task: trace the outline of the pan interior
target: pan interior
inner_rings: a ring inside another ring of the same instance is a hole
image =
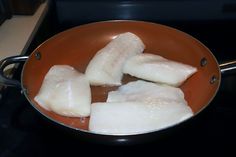
[[[53,120],[59,123],[74,129],[87,130],[89,118],[82,119],[78,118],[63,117],[52,112],[47,111],[40,107],[34,100],[34,98],[39,90],[45,75],[51,66],[61,64],[71,65],[81,72],[85,72],[86,67],[91,59],[98,50],[102,48],[118,34],[126,32],[131,32],[139,36],[146,46],[144,53],[151,53],[160,55],[166,58],[174,60],[197,67],[198,72],[186,81],[181,87],[185,95],[185,98],[195,114],[205,108],[214,97],[218,89],[220,82],[220,74],[217,62],[211,52],[202,44],[197,40],[187,34],[172,28],[162,25],[147,22],[137,21],[109,21],[105,22],[99,22],[76,27],[60,33],[49,39],[38,47],[30,56],[24,66],[22,74],[22,86],[27,89],[27,97],[33,106],[44,115]],[[117,88],[118,87],[92,87],[92,102],[105,101],[108,92]],[[122,82],[125,83],[136,79],[129,76],[125,75]],[[210,83],[210,81],[213,76],[217,79],[214,83]]]

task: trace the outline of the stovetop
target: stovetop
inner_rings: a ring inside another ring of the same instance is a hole
[[[221,86],[219,91],[215,98],[209,106],[182,129],[181,131],[175,132],[169,137],[159,140],[155,140],[149,143],[142,144],[123,147],[100,145],[86,142],[65,132],[43,117],[30,105],[20,90],[12,87],[8,87],[2,91],[2,97],[0,100],[0,157],[29,156],[49,156],[64,155],[68,156],[74,154],[80,155],[84,153],[88,155],[96,154],[100,154],[108,156],[139,155],[144,155],[146,156],[155,154],[158,155],[162,154],[167,155],[169,154],[182,155],[191,153],[196,155],[215,154],[225,154],[235,153],[232,147],[235,147],[236,133],[235,125],[236,113],[235,92],[236,94],[236,75],[223,77]],[[236,47],[233,40],[236,35],[236,21],[232,20],[225,21],[161,21],[161,23],[174,27],[188,33],[203,42],[213,53],[220,62],[225,60],[236,59]],[[45,28],[49,28],[48,22],[49,20],[45,20],[29,49],[28,54],[41,42],[53,34],[50,30],[45,31]],[[22,67],[21,65],[15,72],[14,78],[19,79]]]

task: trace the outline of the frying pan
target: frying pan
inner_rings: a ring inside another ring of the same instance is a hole
[[[163,129],[158,131],[154,131],[136,135],[116,136],[95,134],[88,131],[88,126],[89,118],[76,118],[64,117],[45,110],[38,105],[33,99],[39,90],[45,75],[51,66],[61,64],[71,65],[81,72],[85,72],[86,67],[91,59],[98,50],[102,48],[118,34],[126,32],[131,32],[140,37],[146,46],[144,53],[151,53],[160,55],[166,58],[187,64],[197,67],[198,71],[183,84],[180,87],[184,92],[186,100],[194,113],[194,117],[209,105],[209,104],[215,96],[219,88],[221,81],[221,75],[233,71],[236,67],[236,61],[229,62],[219,65],[211,51],[199,41],[191,36],[185,33],[173,28],[159,24],[141,21],[117,20],[113,21],[107,21],[92,23],[75,27],[60,33],[54,36],[43,43],[32,52],[30,56],[15,56],[9,57],[1,61],[0,70],[0,79],[2,84],[21,88],[25,96],[33,107],[45,117],[83,138],[99,142],[107,143],[122,144],[133,143],[139,141],[147,141],[157,136],[161,136],[162,132],[172,129],[185,122],[185,121]],[[4,68],[10,64],[21,62],[25,61],[21,75],[21,84],[19,81],[10,79],[3,75]],[[92,93],[92,102],[105,101],[108,92],[118,87],[91,87]],[[125,75],[123,79],[123,83],[133,79],[129,76]]]

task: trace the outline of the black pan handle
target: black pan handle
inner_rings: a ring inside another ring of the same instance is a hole
[[[221,74],[224,75],[235,73],[236,73],[236,60],[232,60],[234,61],[230,61],[228,62],[222,63],[219,65],[220,67]]]
[[[21,88],[21,83],[17,80],[12,79],[5,76],[4,74],[4,70],[8,65],[12,64],[26,61],[28,58],[28,56],[10,56],[12,57],[8,57],[0,61],[0,84],[2,84],[6,86],[11,86]]]

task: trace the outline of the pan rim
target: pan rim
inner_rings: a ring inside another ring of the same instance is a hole
[[[117,20],[107,20],[88,23],[70,28],[67,29],[54,35],[43,42],[33,50],[29,57],[24,64],[22,69],[21,76],[21,87],[24,95],[29,102],[30,102],[31,106],[42,115],[51,121],[61,126],[74,130],[89,134],[97,135],[102,136],[110,136],[118,138],[123,138],[133,136],[140,136],[146,134],[156,133],[162,131],[164,131],[182,124],[194,118],[200,113],[207,108],[212,101],[216,96],[219,90],[221,83],[221,77],[220,67],[218,62],[215,56],[211,51],[210,49],[197,39],[191,35],[176,28],[166,25],[158,23],[148,21],[138,20],[121,20],[115,19]],[[23,74],[25,70],[26,64],[27,64],[29,59],[32,58],[32,57],[39,47],[40,47],[49,41],[66,32],[75,29],[77,29],[100,23],[118,23],[116,22],[121,23],[119,22],[138,23],[144,23],[154,25],[158,25],[165,28],[179,32],[191,38],[206,49],[210,55],[217,65],[217,68],[219,73],[219,77],[217,80],[217,87],[214,93],[205,105],[198,111],[192,116],[182,121],[168,126],[160,129],[148,131],[142,133],[138,133],[125,135],[114,135],[102,133],[98,133],[87,130],[74,127],[71,126],[58,121],[52,118],[41,111],[40,110],[40,109],[36,107],[35,103],[29,98],[27,92],[27,88],[24,87],[23,80]]]

